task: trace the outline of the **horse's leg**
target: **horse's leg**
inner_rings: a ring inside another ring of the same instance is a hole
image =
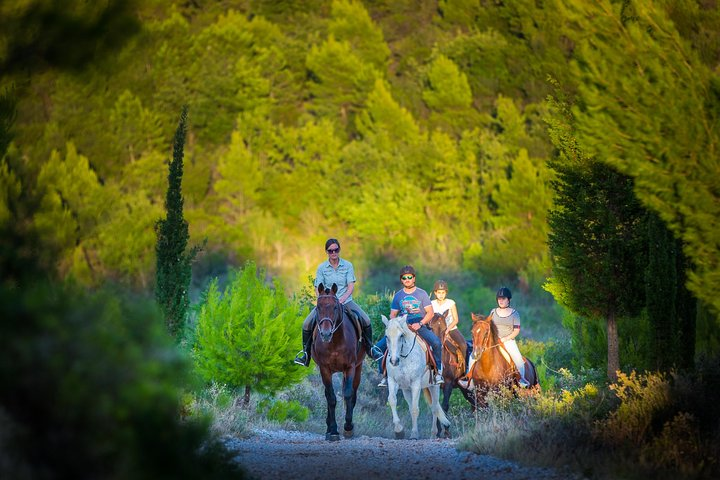
[[[400,421],[399,417],[397,413],[397,396],[398,386],[394,379],[388,375],[388,402],[391,408],[392,413],[395,436],[396,439],[400,439],[404,438],[404,434],[403,427]]]
[[[322,381],[324,385],[325,395],[327,403],[327,412],[326,423],[327,427],[326,434],[326,440],[332,441],[336,441],[340,439],[337,429],[337,425],[335,417],[335,412],[337,400],[335,394],[332,382],[332,374],[328,368],[322,368],[321,373]]]
[[[446,380],[442,387],[443,391],[442,408],[447,415],[449,408],[449,404],[452,393],[454,387],[452,382]],[[444,427],[443,431],[443,435],[446,439],[452,437],[449,431],[449,427]],[[438,420],[438,429],[440,429],[441,425]]]
[[[418,439],[419,437],[418,427],[419,405],[419,399],[421,391],[420,383],[419,379],[412,384],[410,391],[410,396],[411,402],[409,401],[411,417],[412,421],[412,428],[410,438],[413,439]],[[408,398],[404,388],[403,392],[406,398]]]
[[[352,437],[354,426],[352,422],[356,396],[355,383],[355,377],[356,369],[350,368],[344,372],[343,383],[343,395],[345,402],[345,413],[344,436],[347,438]]]

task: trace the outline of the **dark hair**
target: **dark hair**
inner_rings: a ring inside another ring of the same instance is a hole
[[[326,250],[333,244],[337,244],[339,249],[340,247],[340,243],[337,239],[333,238],[329,238],[325,243],[325,250]]]
[[[401,278],[404,274],[410,274],[414,276],[416,276],[416,273],[414,268],[410,265],[405,265],[401,270],[400,274]]]
[[[433,290],[433,291],[442,290],[448,291],[448,286],[446,281],[442,280],[437,280],[434,285]]]
[[[496,298],[508,298],[509,301],[512,297],[512,294],[509,288],[508,288],[504,286],[497,291]]]

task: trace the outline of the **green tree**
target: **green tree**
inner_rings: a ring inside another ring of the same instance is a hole
[[[155,296],[164,313],[168,329],[175,336],[183,326],[189,304],[189,288],[191,277],[191,264],[200,247],[194,247],[188,252],[186,251],[189,238],[188,224],[183,215],[182,181],[183,173],[183,154],[187,125],[187,107],[183,107],[174,140],[173,158],[169,165],[168,186],[165,204],[166,218],[158,221],[156,227],[157,240],[156,247],[156,285]]]
[[[688,275],[689,289],[700,299],[720,313],[720,248],[717,241],[720,236],[720,203],[716,180],[720,171],[720,100],[716,58],[709,66],[703,63],[696,36],[689,40],[682,37],[672,18],[679,18],[681,26],[686,24],[682,17],[704,8],[717,21],[717,7],[701,7],[693,2],[628,1],[616,3],[607,0],[593,3],[562,1],[564,16],[572,30],[568,33],[576,46],[572,68],[579,83],[578,98],[574,111],[578,140],[587,154],[635,179],[635,192],[644,205],[657,213],[672,232],[682,240],[687,257],[693,266]],[[705,31],[717,41],[717,28]]]
[[[248,405],[251,392],[272,393],[299,381],[309,373],[305,369],[292,368],[289,360],[296,351],[299,344],[298,338],[307,310],[298,303],[287,298],[280,284],[275,283],[274,289],[264,284],[265,271],[257,271],[254,263],[248,262],[244,268],[234,273],[223,294],[219,291],[217,278],[212,281],[200,306],[194,350],[197,368],[208,381],[212,380],[245,389],[244,402]]]
[[[634,196],[632,179],[589,157],[581,150],[574,138],[567,111],[558,103],[557,116],[549,121],[551,137],[560,155],[550,163],[556,173],[554,209],[549,213],[549,245],[553,260],[553,275],[548,281],[546,287],[560,303],[575,313],[585,317],[604,319],[607,333],[607,373],[609,379],[615,380],[620,369],[618,323],[620,318],[637,316],[644,305],[644,270],[646,251],[645,211]]]

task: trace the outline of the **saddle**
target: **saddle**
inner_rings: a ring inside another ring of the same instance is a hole
[[[359,318],[359,315],[348,307],[347,305],[343,305],[343,308],[348,317],[352,322],[358,339],[358,343],[362,343],[362,325]]]

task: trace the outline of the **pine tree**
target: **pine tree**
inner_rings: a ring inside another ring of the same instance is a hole
[[[182,183],[184,146],[187,127],[187,106],[183,106],[179,123],[174,137],[173,158],[169,165],[168,186],[165,204],[166,218],[159,220],[156,226],[157,241],[156,248],[156,298],[163,311],[168,329],[175,336],[182,326],[189,306],[188,290],[191,278],[191,264],[200,247],[193,247],[190,252],[186,252],[189,237],[188,224],[183,215]]]
[[[202,375],[207,379],[245,389],[245,405],[250,401],[250,392],[272,393],[299,381],[311,371],[290,367],[289,359],[297,351],[301,327],[307,312],[299,303],[288,299],[278,283],[272,288],[264,284],[265,272],[257,269],[254,263],[250,262],[242,269],[234,273],[228,286],[222,293],[219,289],[217,279],[213,280],[204,296],[198,317],[195,350],[197,365]]]

